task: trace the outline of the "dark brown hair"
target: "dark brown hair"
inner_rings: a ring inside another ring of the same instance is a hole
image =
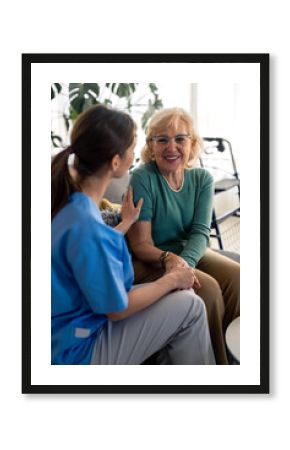
[[[107,162],[111,161],[114,156],[118,154],[122,157],[133,142],[135,129],[135,124],[132,118],[126,113],[109,108],[103,105],[98,105],[90,108],[81,114],[77,119],[73,127],[71,135],[71,146],[57,154],[53,159],[51,169],[52,174],[51,183],[51,211],[52,219],[57,213],[67,202],[70,194],[80,189],[77,183],[71,176],[68,165],[68,159],[70,154],[75,153],[74,169],[76,170],[78,180],[82,180],[96,173],[104,167]]]

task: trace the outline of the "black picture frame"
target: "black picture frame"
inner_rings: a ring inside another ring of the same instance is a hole
[[[30,393],[123,394],[247,394],[269,393],[269,188],[269,68],[270,54],[233,53],[223,54],[179,54],[22,54],[22,61],[22,393]],[[260,280],[256,280],[260,287],[260,382],[256,384],[221,385],[217,384],[203,385],[116,385],[80,385],[32,384],[31,359],[31,347],[32,343],[31,326],[31,195],[31,72],[32,64],[54,64],[85,63],[117,63],[121,64],[136,63],[141,64],[158,63],[162,64],[171,63],[202,63],[209,64],[234,63],[258,64],[260,69],[260,206],[260,271]]]

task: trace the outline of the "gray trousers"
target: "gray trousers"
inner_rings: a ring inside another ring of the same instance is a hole
[[[216,364],[211,343],[207,320],[206,310],[203,301],[191,290],[177,291],[166,295],[149,307],[125,319],[118,321],[109,320],[100,331],[93,350],[91,364],[108,365],[138,365],[157,352],[156,364],[189,365],[195,365]]]

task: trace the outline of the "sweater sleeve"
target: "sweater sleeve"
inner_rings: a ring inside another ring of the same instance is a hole
[[[213,178],[209,172],[203,170],[201,173],[199,189],[197,196],[194,214],[191,226],[188,235],[187,243],[186,244],[180,255],[191,267],[195,267],[205,251],[208,244],[209,239],[212,210],[213,195],[214,185]]]
[[[143,203],[141,211],[139,217],[138,221],[151,221],[153,216],[153,203],[152,190],[149,177],[144,173],[133,172],[130,179],[130,184],[133,190],[133,196],[134,204],[136,205],[140,198],[143,198]]]

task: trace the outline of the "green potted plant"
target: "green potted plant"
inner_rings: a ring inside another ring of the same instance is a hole
[[[51,142],[53,147],[65,147],[68,143],[68,133],[73,122],[78,116],[82,112],[89,107],[100,103],[112,105],[114,107],[125,110],[136,115],[140,118],[140,125],[145,130],[148,121],[155,111],[159,109],[163,106],[162,100],[160,99],[157,86],[153,83],[144,84],[136,83],[70,83],[68,84],[56,83],[51,84],[51,100],[55,101],[62,99],[61,111],[57,111],[57,116],[63,121],[63,132],[60,134],[53,129],[51,131]]]

